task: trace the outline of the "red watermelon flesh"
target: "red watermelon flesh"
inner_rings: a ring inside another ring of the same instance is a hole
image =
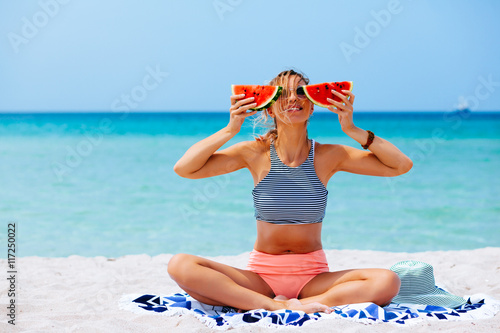
[[[334,101],[341,102],[341,99],[332,93],[331,90],[334,90],[340,93],[346,95],[341,91],[344,90],[352,91],[353,86],[352,81],[345,81],[341,82],[333,82],[302,86],[306,95],[310,101],[319,106],[327,108],[327,107],[333,105],[327,101],[327,98],[333,99]]]
[[[256,85],[232,85],[232,91],[233,95],[245,94],[245,97],[241,99],[243,99],[251,97],[255,98],[254,102],[258,104],[255,107],[249,110],[255,110],[257,111],[269,108],[279,97],[282,91],[282,86]]]

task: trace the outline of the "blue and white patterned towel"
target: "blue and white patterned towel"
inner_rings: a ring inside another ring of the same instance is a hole
[[[261,309],[253,310],[243,313],[237,313],[234,308],[229,307],[213,306],[201,303],[185,293],[177,293],[172,295],[165,296],[148,294],[144,295],[136,294],[123,296],[120,301],[120,308],[142,314],[153,313],[171,316],[185,314],[192,314],[209,327],[223,330],[244,325],[255,325],[267,327],[288,326],[299,326],[320,320],[341,318],[363,323],[377,323],[386,322],[407,325],[424,320],[469,320],[493,317],[500,309],[500,302],[486,295],[478,294],[469,297],[467,303],[455,309],[431,306],[408,304],[397,304],[393,303],[383,308],[373,303],[361,303],[333,307],[334,311],[330,314],[321,313],[307,314],[301,311],[282,310],[276,311],[270,311]]]

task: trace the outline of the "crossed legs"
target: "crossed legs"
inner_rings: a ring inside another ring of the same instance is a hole
[[[203,258],[186,254],[176,254],[170,261],[168,265],[168,273],[179,286],[194,298],[201,302],[208,304],[229,306],[244,310],[256,309],[261,308],[270,310],[287,309],[299,310],[310,313],[320,311],[331,312],[330,306],[343,304],[365,302],[373,302],[379,305],[385,305],[398,293],[400,282],[396,274],[391,271],[379,269],[369,269],[322,273],[311,280],[302,290],[299,296],[300,301],[296,299],[289,300],[282,298],[273,299],[274,295],[272,290],[260,276],[253,272],[236,268]]]
[[[372,302],[380,306],[385,306],[398,294],[400,286],[400,280],[397,274],[391,270],[383,269],[356,269],[334,272],[330,272],[319,274],[306,284],[299,295],[300,301],[304,304],[311,302],[318,302],[329,306],[367,302]]]

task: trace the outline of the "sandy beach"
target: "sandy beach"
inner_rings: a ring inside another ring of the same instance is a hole
[[[182,291],[169,277],[166,268],[172,254],[165,254],[157,256],[130,255],[117,258],[72,256],[65,258],[17,257],[17,294],[16,305],[17,311],[15,327],[7,323],[8,285],[3,278],[0,302],[3,314],[0,326],[0,331],[39,332],[206,332],[212,331],[193,316],[181,316],[169,317],[164,315],[147,313],[140,315],[119,308],[118,303],[121,295],[139,293],[168,294]],[[331,270],[374,267],[388,268],[398,261],[411,259],[423,261],[433,265],[437,284],[462,297],[482,293],[500,300],[500,248],[485,248],[474,250],[409,253],[398,253],[350,250],[326,250]],[[500,313],[493,318],[470,321],[439,322],[435,321],[425,321],[411,326],[411,331],[490,332],[500,327]],[[300,332],[337,331],[350,332],[387,332],[400,331],[401,327],[390,324],[367,325],[340,319],[317,321],[300,328]],[[220,256],[212,259],[241,268],[245,266],[249,252],[234,256]],[[231,330],[241,332],[271,332],[277,329],[250,326]],[[7,267],[7,260],[0,260],[2,267]],[[298,331],[298,328],[287,328],[283,331]]]

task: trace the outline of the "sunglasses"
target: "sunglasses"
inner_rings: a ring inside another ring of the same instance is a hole
[[[292,91],[294,91],[297,97],[300,98],[306,98],[305,92],[303,86],[299,86],[295,91],[291,88],[287,89],[283,89],[283,96],[287,97],[291,95],[292,93]]]

